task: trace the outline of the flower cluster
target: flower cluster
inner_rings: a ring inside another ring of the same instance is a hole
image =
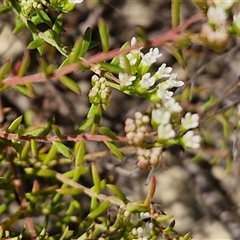
[[[140,112],[136,112],[135,115],[135,119],[127,118],[125,122],[125,128],[126,136],[131,144],[133,144],[137,146],[141,146],[148,137],[149,129],[148,125],[150,121],[150,120],[149,116],[145,115],[144,115]]]
[[[107,87],[107,81],[105,77],[100,77],[96,74],[92,76],[92,78],[91,82],[93,87],[91,89],[89,93],[89,99],[92,104],[97,104],[95,105],[101,104],[104,109],[106,109],[109,105],[110,101],[111,89],[108,85]]]
[[[156,147],[154,148],[147,149],[143,148],[137,148],[137,153],[138,159],[137,166],[138,168],[143,170],[149,168],[149,167],[153,167],[155,168],[159,166],[161,160],[162,148],[160,147]]]
[[[26,17],[30,17],[35,14],[40,10],[43,9],[43,5],[50,7],[56,10],[57,11],[68,12],[72,10],[77,3],[80,3],[84,0],[62,0],[58,1],[54,0],[46,1],[48,0],[22,0],[20,1],[20,5],[22,12],[22,14]]]
[[[223,1],[219,0],[213,0],[208,2],[209,6],[207,11],[208,23],[202,25],[201,34],[202,39],[204,39],[206,43],[216,50],[221,51],[226,45],[228,41],[229,34],[240,34],[240,13],[234,13],[230,10],[234,7],[233,6],[236,1],[234,0],[227,0]],[[230,21],[231,18],[234,21]]]
[[[175,73],[171,73],[173,68],[167,67],[165,63],[162,64],[154,74],[151,74],[149,70],[150,70],[151,66],[156,62],[158,58],[162,56],[158,48],[152,48],[145,54],[140,51],[142,49],[133,50],[126,55],[119,58],[119,65],[124,71],[119,73],[118,77],[120,84],[120,89],[124,92],[128,94],[137,94],[148,99],[153,102],[158,102],[164,99],[170,98],[173,94],[172,89],[183,85],[182,81],[177,80],[177,76]],[[131,46],[134,46],[136,43],[136,38],[132,38],[131,42]]]
[[[125,122],[125,128],[126,136],[131,144],[137,146],[137,166],[141,169],[146,169],[150,167],[157,167],[160,163],[162,148],[174,144],[179,144],[186,148],[199,148],[201,139],[199,135],[195,135],[193,129],[198,127],[199,123],[199,118],[198,114],[192,114],[188,112],[183,116],[183,110],[179,103],[173,98],[173,89],[180,87],[185,83],[177,79],[177,74],[172,73],[172,68],[163,63],[153,75],[149,71],[151,66],[161,55],[157,48],[151,48],[150,51],[144,54],[138,49],[132,51],[125,56],[120,57],[119,62],[121,68],[126,70],[127,74],[123,72],[119,73],[120,88],[125,92],[132,94],[134,93],[147,98],[151,101],[155,103],[153,107],[148,113],[150,115],[144,115],[139,112],[135,113],[134,119],[127,118]],[[154,140],[152,136],[150,145],[146,148],[146,145],[149,144],[150,128],[149,124],[158,133]],[[131,41],[132,47],[136,43],[136,39],[134,37]]]
[[[154,223],[151,221],[150,220],[153,216],[149,213],[151,212],[138,212],[132,213],[126,210],[123,212],[124,220],[124,221],[129,222],[129,227],[128,234],[127,239],[136,240],[147,240],[152,238],[150,237],[156,236],[157,232],[156,234],[155,228],[156,222]]]
[[[29,17],[41,9],[42,9],[42,1],[40,0],[22,0],[20,3],[21,9],[24,16]]]

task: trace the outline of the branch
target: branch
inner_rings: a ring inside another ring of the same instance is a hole
[[[46,81],[51,78],[59,78],[59,77],[73,72],[79,70],[78,64],[74,63],[56,70],[49,76],[47,76],[43,73],[39,73],[27,76],[20,77],[16,76],[10,76],[2,81],[5,85],[25,84],[29,82],[33,83]],[[166,41],[173,41],[182,38],[181,32],[194,23],[204,19],[204,15],[200,13],[188,19],[182,24],[177,27],[170,30],[162,34],[154,39],[149,41],[150,46],[159,46],[163,45]],[[132,50],[137,49],[144,47],[144,43],[137,43],[136,45],[123,48],[124,49],[115,49],[106,53],[104,52],[99,53],[87,59],[82,59],[82,64],[88,67],[94,64],[108,60],[113,59],[113,58],[129,52]]]

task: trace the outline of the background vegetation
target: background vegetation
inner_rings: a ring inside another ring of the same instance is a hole
[[[0,123],[0,239],[192,239],[240,239],[239,186],[239,79],[240,69],[239,58],[240,6],[237,1],[143,1],[129,1],[11,0],[5,0],[0,3],[1,22],[0,45]]]

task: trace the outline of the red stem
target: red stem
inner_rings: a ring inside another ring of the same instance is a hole
[[[44,73],[39,73],[27,76],[20,77],[16,76],[10,76],[3,80],[3,83],[7,85],[25,84],[28,82],[34,83],[35,82],[40,82],[45,81],[49,78],[59,78],[61,76],[79,70],[78,64],[74,63],[59,69],[55,70],[53,74],[48,78]],[[176,40],[182,37],[180,33],[188,27],[193,24],[204,19],[204,16],[201,12],[188,19],[183,23],[177,27],[170,30],[154,39],[150,41],[150,46],[162,46],[165,42],[170,41]],[[115,49],[106,53],[104,52],[99,53],[87,59],[83,59],[83,63],[87,66],[111,59],[122,54],[125,54],[134,49],[138,49],[144,45],[139,43],[134,46],[130,46],[123,49]]]

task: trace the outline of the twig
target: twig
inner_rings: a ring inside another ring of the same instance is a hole
[[[29,82],[33,83],[46,81],[47,79],[54,78],[58,78],[63,75],[71,73],[78,70],[79,68],[78,64],[74,63],[56,70],[49,76],[47,76],[43,73],[39,73],[27,76],[20,77],[16,76],[10,76],[4,79],[2,82],[7,85],[25,84]],[[173,41],[182,38],[181,32],[192,24],[204,19],[204,14],[197,14],[192,17],[188,19],[182,24],[177,27],[170,30],[154,39],[149,41],[150,46],[159,46],[163,45],[166,41]],[[87,59],[81,59],[83,65],[88,66],[104,61],[109,60],[113,58],[129,52],[132,50],[144,47],[144,43],[138,43],[133,46],[126,47],[122,49],[115,49],[106,53],[104,52],[99,53]]]

